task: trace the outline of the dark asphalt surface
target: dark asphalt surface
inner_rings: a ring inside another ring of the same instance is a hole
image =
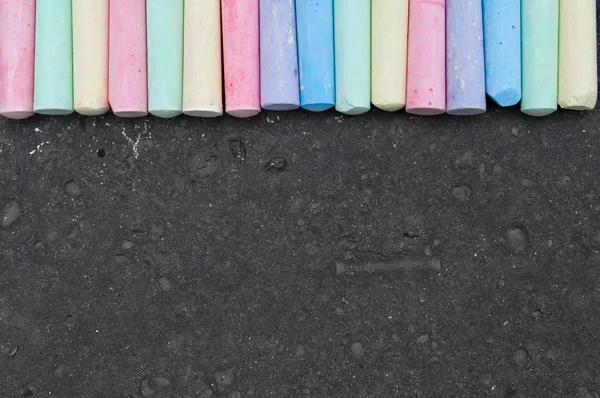
[[[351,118],[335,113],[267,112],[246,121],[225,117],[209,121],[189,118],[124,120],[113,117],[34,117],[22,122],[0,121],[0,397],[129,397],[597,397],[600,386],[600,288],[600,157],[599,152],[600,112],[565,112],[539,119],[491,106],[485,116],[423,118],[377,111]]]

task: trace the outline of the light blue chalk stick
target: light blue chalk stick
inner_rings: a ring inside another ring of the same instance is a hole
[[[300,95],[301,107],[310,111],[322,111],[332,108],[335,104],[334,51],[333,0],[298,0],[296,4],[297,38],[298,46],[300,81]]]
[[[71,0],[37,0],[36,9],[35,58],[34,99],[34,112],[47,115],[65,115],[73,112],[73,70],[72,47],[72,17]]]
[[[522,0],[522,90],[521,111],[532,116],[544,116],[556,111],[558,98],[558,38],[559,16],[559,0]]]
[[[514,106],[521,100],[521,0],[483,0],[484,43],[486,86],[486,92],[499,106]]]
[[[150,113],[158,117],[167,118],[176,116],[182,113],[183,90],[183,40],[184,0],[147,0],[147,46],[148,68],[148,109]]]
[[[370,110],[370,0],[339,0],[334,2],[334,30],[335,64],[336,108],[339,112],[352,115],[364,113]]]

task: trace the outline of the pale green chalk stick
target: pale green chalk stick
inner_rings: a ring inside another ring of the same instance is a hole
[[[522,0],[521,6],[522,16],[522,88],[521,111],[526,114],[533,116],[545,116],[557,110],[558,83],[558,68],[559,0]]]
[[[34,112],[47,115],[65,115],[73,112],[73,72],[72,49],[72,19],[71,0],[37,0],[36,5],[35,63],[34,90]]]
[[[335,64],[336,110],[342,113],[353,115],[364,113],[370,110],[371,100],[370,83],[370,18],[370,0],[341,0],[334,2],[334,42]]]
[[[147,0],[147,46],[148,68],[148,110],[153,115],[164,118],[174,117],[182,113],[183,91],[183,40],[184,0]]]

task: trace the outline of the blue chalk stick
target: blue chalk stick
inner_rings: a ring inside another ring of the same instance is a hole
[[[483,0],[482,4],[483,8],[484,42],[486,85],[486,92],[493,100],[501,106],[510,106],[515,105],[521,100],[521,0]]]
[[[301,107],[310,111],[322,111],[332,108],[335,104],[334,51],[333,0],[304,0],[296,2],[297,37],[298,46],[300,81],[300,95]]]

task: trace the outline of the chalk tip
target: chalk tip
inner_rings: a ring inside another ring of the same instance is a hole
[[[305,103],[301,105],[301,108],[312,112],[321,112],[325,111],[334,107],[336,105],[333,103]]]
[[[591,106],[585,105],[568,105],[562,106],[564,105],[559,104],[560,108],[565,110],[582,111],[590,111],[595,109],[595,105]]]
[[[234,117],[241,118],[246,118],[254,116],[260,113],[260,108],[238,108],[236,109],[228,109],[227,108],[226,113]]]
[[[197,110],[185,110],[184,109],[183,114],[194,117],[212,118],[222,116],[223,112],[222,111],[208,110],[201,110],[195,109]]]
[[[42,108],[34,108],[35,113],[37,113],[42,115],[55,116],[71,115],[74,111],[72,108],[55,108],[46,107]]]
[[[7,118],[15,120],[21,120],[29,117],[33,115],[35,113],[32,111],[27,110],[27,111],[22,110],[20,111],[14,110],[12,111],[4,111],[0,112],[0,116],[1,115]]]
[[[447,111],[446,111],[449,115],[458,116],[471,116],[483,114],[486,110],[485,106],[484,108],[478,107],[460,107],[462,108],[447,109]]]
[[[349,115],[359,115],[367,112],[370,111],[370,106],[351,106],[347,104],[343,103],[341,104],[336,104],[335,108],[338,112]]]
[[[109,107],[77,107],[73,110],[78,113],[82,115],[89,116],[98,116],[106,113],[109,109]]]
[[[406,107],[406,111],[407,113],[416,115],[421,116],[431,116],[444,114],[447,110],[445,108],[425,107]]]
[[[383,102],[373,101],[373,105],[377,108],[384,111],[389,112],[395,112],[400,110],[404,108],[405,107],[405,103],[401,102]]]
[[[132,110],[126,111],[118,111],[113,109],[113,114],[118,117],[128,118],[143,117],[148,115],[147,111]]]
[[[563,96],[559,95],[559,99],[558,104],[562,109],[571,110],[577,110],[581,111],[592,110],[594,109],[597,101],[597,91],[596,90],[578,95]]]
[[[537,117],[541,117],[549,115],[555,112],[558,109],[555,107],[533,108],[527,108],[521,107],[521,112],[530,116]]]
[[[517,90],[512,88],[508,88],[495,93],[487,93],[499,106],[504,107],[508,107],[516,105],[521,99],[521,94],[520,90]]]
[[[177,116],[181,115],[182,112],[181,109],[171,109],[169,110],[165,109],[155,110],[149,109],[150,114],[159,118],[173,118]]]
[[[271,111],[287,111],[294,110],[299,108],[299,103],[262,103],[261,106],[263,109]]]

